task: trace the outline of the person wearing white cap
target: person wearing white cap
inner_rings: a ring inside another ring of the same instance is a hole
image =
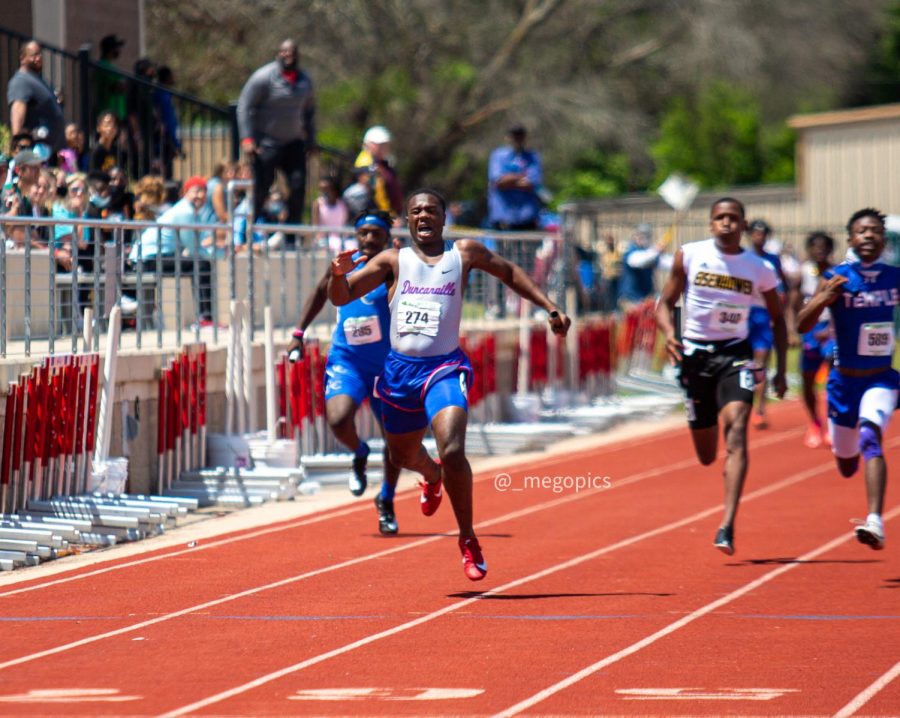
[[[363,138],[363,148],[354,162],[354,167],[368,167],[370,171],[370,177],[373,184],[373,199],[377,209],[388,212],[395,219],[401,215],[403,204],[403,191],[396,173],[390,162],[390,144],[392,140],[391,133],[383,126],[377,125],[369,128]]]

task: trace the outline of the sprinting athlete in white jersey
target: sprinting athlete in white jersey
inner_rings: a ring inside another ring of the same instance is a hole
[[[565,336],[571,322],[520,267],[491,252],[481,243],[468,238],[446,243],[443,238],[446,201],[434,190],[422,189],[410,195],[406,204],[408,226],[413,240],[411,248],[389,249],[368,260],[364,257],[353,258],[353,251],[342,252],[333,260],[329,296],[334,305],[342,306],[384,284],[387,288],[391,312],[391,349],[375,388],[382,401],[383,423],[392,460],[398,465],[420,473],[424,478],[421,507],[427,517],[436,511],[442,499],[442,483],[446,485],[459,529],[459,545],[467,578],[480,581],[488,569],[473,528],[472,471],[464,452],[467,417],[467,386],[472,369],[459,346],[459,329],[466,282],[470,269],[480,269],[502,280],[508,287],[547,312],[552,331]],[[421,442],[429,424],[437,444],[441,464],[431,460]],[[359,264],[366,265],[347,276]]]
[[[734,553],[734,523],[747,469],[747,426],[759,372],[752,363],[752,350],[749,338],[748,318],[755,294],[762,295],[772,321],[777,363],[773,386],[778,396],[782,398],[786,390],[786,329],[780,298],[776,290],[778,278],[772,266],[753,252],[741,249],[740,242],[746,223],[743,203],[731,198],[722,198],[712,205],[710,216],[711,239],[684,245],[676,254],[670,276],[663,290],[657,309],[656,321],[666,340],[666,348],[672,362],[681,366],[680,382],[685,391],[688,419],[696,454],[701,464],[710,465],[716,458],[718,439],[718,421],[722,418],[727,455],[724,468],[725,500],[723,521],[715,536],[714,546],[729,556]],[[684,339],[679,338],[674,319],[674,307],[683,293],[684,297]]]

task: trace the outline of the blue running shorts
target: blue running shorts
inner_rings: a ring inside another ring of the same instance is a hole
[[[828,415],[832,423],[836,425],[855,429],[859,421],[860,402],[864,393],[875,386],[891,390],[897,390],[900,385],[900,375],[895,369],[888,369],[875,375],[863,377],[850,377],[842,375],[838,372],[837,368],[833,368],[829,374],[827,385]]]
[[[774,345],[774,338],[769,314],[767,309],[763,307],[751,307],[748,319],[748,328],[749,340],[753,351],[766,350],[771,350]]]
[[[381,418],[381,402],[374,393],[374,389],[377,373],[371,367],[368,362],[362,362],[351,352],[343,350],[338,347],[332,347],[329,352],[325,368],[325,401],[337,395],[347,395],[351,397],[356,405],[360,406],[368,396],[372,411],[376,418]]]
[[[468,411],[467,387],[472,375],[472,369],[468,358],[460,348],[449,354],[429,357],[417,357],[404,355],[393,351],[389,352],[382,374],[376,380],[375,393],[382,403],[383,426],[387,432],[398,434],[416,431],[426,428],[438,412],[449,406],[458,406]]]
[[[828,329],[830,322],[826,320],[817,323],[813,329],[802,335],[802,354],[800,366],[802,372],[817,371],[823,362],[830,359],[833,355],[835,343],[832,337],[821,341],[815,335],[820,334]]]

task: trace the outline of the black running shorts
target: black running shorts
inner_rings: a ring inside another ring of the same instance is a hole
[[[686,396],[685,404],[690,429],[703,429],[717,425],[719,411],[728,403],[738,400],[752,405],[756,377],[752,365],[752,348],[748,340],[730,344],[726,341],[696,343],[688,341],[681,365],[680,380]]]

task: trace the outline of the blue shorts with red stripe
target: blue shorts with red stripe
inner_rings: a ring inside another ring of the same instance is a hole
[[[448,354],[426,357],[410,356],[390,351],[385,362],[384,370],[375,382],[375,395],[382,401],[382,417],[385,431],[396,434],[412,432],[426,428],[440,411],[449,406],[458,406],[467,411],[467,387],[472,377],[472,369],[468,358],[460,348]]]

